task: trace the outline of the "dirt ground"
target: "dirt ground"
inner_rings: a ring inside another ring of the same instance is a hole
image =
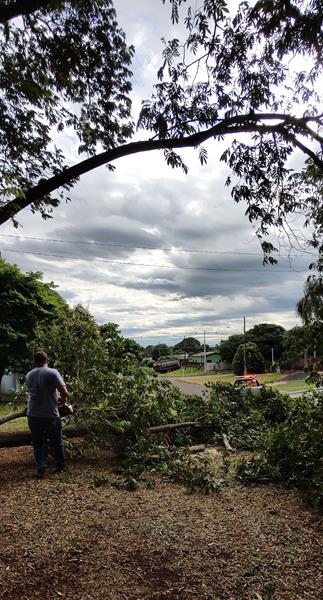
[[[160,481],[152,482],[131,493],[122,487],[113,471],[109,457],[97,461],[75,460],[70,462],[69,473],[57,475],[50,473],[42,482],[33,478],[33,466],[30,448],[0,449],[0,508],[1,512],[0,561],[0,598],[4,600],[64,599],[80,600],[319,600],[322,596],[322,529],[319,515],[305,507],[297,494],[272,486],[246,487],[233,483],[219,494],[210,496],[190,495],[182,487]]]

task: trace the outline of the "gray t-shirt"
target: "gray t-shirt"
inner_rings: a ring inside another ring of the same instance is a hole
[[[34,417],[48,418],[59,417],[56,389],[60,385],[66,386],[61,376],[57,370],[47,367],[37,367],[26,374],[26,381],[28,393],[27,416]]]

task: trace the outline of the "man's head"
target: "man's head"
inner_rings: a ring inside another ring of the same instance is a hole
[[[42,351],[39,351],[35,353],[34,357],[34,361],[35,367],[42,367],[48,364],[48,357],[46,353]]]

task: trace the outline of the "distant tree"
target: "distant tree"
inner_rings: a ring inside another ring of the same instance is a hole
[[[65,378],[80,381],[85,381],[88,373],[94,370],[103,370],[105,363],[105,350],[99,327],[94,318],[86,308],[81,305],[77,305],[76,307],[67,309],[61,318],[55,320],[49,328],[38,336],[30,346],[33,350],[38,349],[46,350],[49,356],[51,366],[58,368]]]
[[[100,333],[103,340],[105,352],[105,368],[116,373],[124,372],[135,364],[137,365],[140,363],[143,352],[143,348],[134,340],[130,338],[124,338],[121,334],[119,325],[111,322],[100,326]]]
[[[280,358],[280,364],[283,369],[290,369],[295,362],[304,357],[305,346],[304,343],[304,327],[295,327],[290,330],[286,331],[283,340],[283,352]]]
[[[274,359],[276,363],[278,361],[284,349],[283,345],[283,341],[285,333],[285,329],[279,325],[267,323],[263,323],[253,327],[253,328],[247,331],[246,336],[246,340],[255,343],[258,347],[264,358],[267,366],[271,365],[272,359],[272,347],[274,350]]]
[[[151,355],[153,360],[156,361],[163,359],[168,357],[170,349],[169,348],[166,344],[162,343],[161,344],[157,344],[153,349]]]
[[[265,368],[265,361],[263,356],[259,350],[257,345],[253,343],[249,342],[246,345],[246,358],[247,370],[254,373],[262,373]],[[232,364],[233,370],[236,375],[242,375],[244,372],[244,346],[242,343],[239,347],[233,359]]]
[[[147,346],[143,348],[143,353],[144,357],[149,358],[150,358],[152,357],[152,353],[154,346],[150,344],[150,345]]]
[[[198,352],[202,350],[202,347],[199,341],[193,337],[186,337],[188,338],[183,338],[183,340],[175,345],[174,347],[174,351],[176,352],[189,353],[189,354]]]
[[[0,257],[0,381],[6,369],[10,368],[15,371],[24,370],[31,364],[30,344],[37,336],[41,330],[47,332],[52,321],[59,316],[64,315],[67,309],[66,303],[57,292],[53,283],[42,283],[42,274],[38,272],[23,273],[17,266],[10,264]]]
[[[304,287],[304,295],[298,302],[296,306],[296,310],[304,325],[304,345],[307,350],[312,349],[316,354],[316,364],[311,368],[313,377],[313,382],[320,379],[317,373],[314,373],[318,365],[323,362],[323,258],[322,256],[310,267],[318,271],[309,275]],[[323,210],[321,206],[320,212],[321,216],[321,232],[323,235]],[[321,255],[323,250],[323,245],[320,239],[317,246]]]
[[[232,363],[234,357],[239,347],[243,342],[243,334],[235,334],[230,336],[225,340],[221,340],[218,346],[218,350],[221,356],[222,360],[227,362]]]

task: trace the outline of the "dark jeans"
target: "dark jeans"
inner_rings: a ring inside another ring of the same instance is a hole
[[[63,468],[65,463],[64,448],[62,433],[61,418],[59,417],[50,418],[28,417],[28,425],[31,430],[34,453],[37,469],[44,469],[48,466],[46,462],[47,456],[47,445],[46,440],[49,439],[53,447],[55,455],[57,467]]]

